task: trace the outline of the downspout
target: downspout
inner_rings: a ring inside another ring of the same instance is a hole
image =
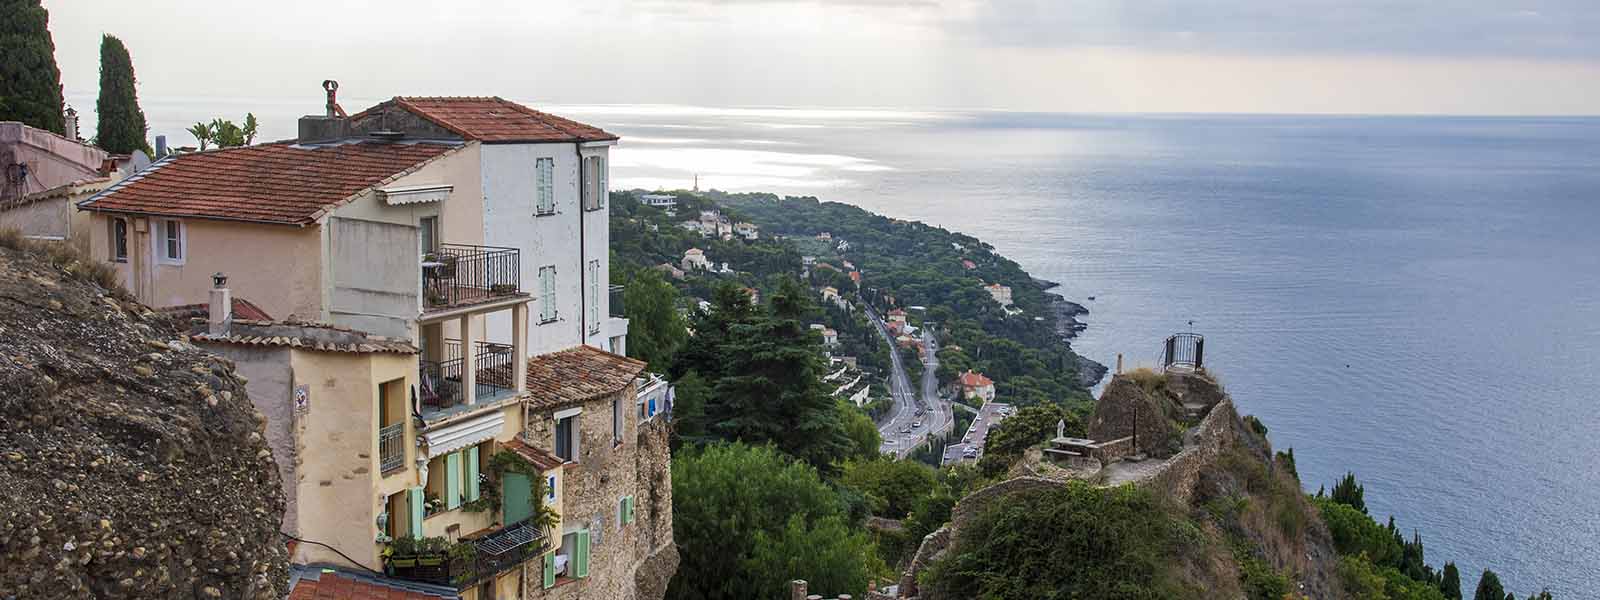
[[[587,342],[586,279],[587,274],[585,216],[587,209],[584,200],[586,186],[584,157],[581,152],[581,141],[574,141],[574,149],[578,164],[579,204],[579,245],[580,261],[578,266],[579,280],[580,311],[577,319],[580,329],[579,345],[583,345]]]

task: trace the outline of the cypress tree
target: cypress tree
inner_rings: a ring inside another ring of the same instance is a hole
[[[30,126],[64,134],[63,104],[59,69],[55,61],[53,40],[48,29],[48,13],[39,0],[0,0],[0,58],[0,98],[0,121],[20,121]]]
[[[145,138],[147,127],[145,116],[138,104],[135,86],[135,75],[127,49],[121,40],[114,36],[106,34],[102,36],[101,53],[100,87],[97,102],[98,121],[96,143],[100,148],[115,154],[126,154],[138,149],[150,154],[150,150]]]
[[[1347,475],[1334,486],[1331,492],[1331,497],[1333,501],[1355,508],[1365,514],[1367,510],[1364,500],[1364,487],[1358,483],[1353,473],[1347,472]],[[1391,519],[1391,529],[1393,528]]]
[[[1452,562],[1446,562],[1443,568],[1443,572],[1441,586],[1441,591],[1447,600],[1463,600],[1462,595],[1459,572],[1457,566]]]
[[[1491,570],[1486,569],[1481,576],[1480,581],[1475,591],[1474,600],[1504,600],[1507,595],[1497,575]]]

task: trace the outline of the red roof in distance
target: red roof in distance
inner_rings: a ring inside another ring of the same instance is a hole
[[[388,105],[397,106],[427,119],[467,139],[491,143],[520,143],[612,141],[620,138],[597,127],[535,110],[499,97],[410,97],[399,96],[352,116],[357,119]]]
[[[981,374],[969,370],[961,374],[960,379],[961,385],[968,388],[977,388],[992,385],[994,381]]]

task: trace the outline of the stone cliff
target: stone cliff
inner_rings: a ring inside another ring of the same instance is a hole
[[[49,251],[0,235],[0,453],[0,597],[191,598],[284,598],[287,559],[279,529],[284,503],[275,465],[262,435],[263,419],[248,399],[232,365],[187,343],[168,319],[95,281],[110,281],[91,264],[59,249]]]

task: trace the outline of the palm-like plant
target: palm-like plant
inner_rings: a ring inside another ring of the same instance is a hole
[[[242,130],[245,138],[244,145],[252,145],[258,129],[258,123],[252,112],[247,114]]]
[[[213,138],[215,134],[211,124],[200,122],[187,129],[197,140],[199,144],[199,148],[202,152],[207,149],[210,142]]]

